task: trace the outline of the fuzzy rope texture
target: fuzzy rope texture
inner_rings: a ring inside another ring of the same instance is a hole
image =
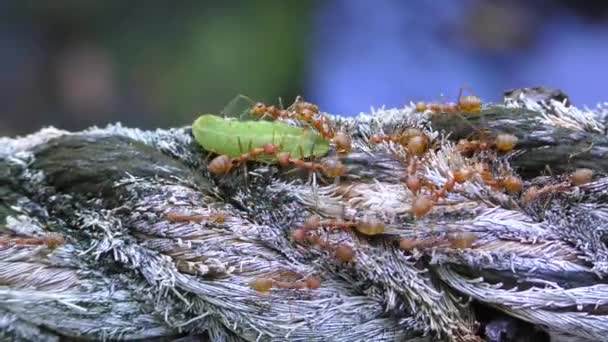
[[[608,200],[606,110],[569,107],[555,101],[541,103],[523,96],[505,103],[484,106],[481,114],[450,116],[415,112],[414,105],[399,109],[382,109],[350,119],[334,117],[337,127],[353,136],[353,150],[343,161],[349,172],[338,180],[317,178],[302,170],[286,171],[276,165],[251,162],[220,178],[207,172],[208,154],[193,139],[190,128],[147,131],[114,125],[74,133],[48,128],[22,138],[0,138],[0,338],[12,340],[58,341],[64,336],[98,340],[117,339],[243,341],[483,341],[481,326],[491,326],[479,312],[489,309],[548,333],[554,341],[602,341],[608,331]],[[482,156],[464,157],[456,150],[455,140],[484,131],[514,133],[520,140],[514,152],[494,157],[492,169],[523,176],[525,187],[556,187],[530,200],[488,186],[478,177],[457,186],[424,217],[414,218],[411,205],[415,196],[401,181],[407,170],[407,151],[397,143],[370,144],[371,135],[388,135],[408,127],[419,127],[432,139],[433,147],[421,160],[418,175],[440,188],[457,169],[474,168]],[[314,214],[326,220],[355,220],[373,215],[387,224],[382,236],[367,237],[348,229],[322,229],[322,237],[329,245],[344,244],[352,247],[355,259],[348,263],[340,262],[331,250],[294,242],[290,234]],[[268,292],[255,292],[249,285],[256,277],[272,275],[296,279],[315,276],[322,280],[319,289],[275,288]],[[399,239],[444,241],[452,233],[470,232],[478,236],[471,248],[454,248],[444,243],[405,250],[399,249]],[[564,175],[579,166],[595,170],[593,181],[580,186],[564,185]],[[170,215],[193,218],[177,220]]]

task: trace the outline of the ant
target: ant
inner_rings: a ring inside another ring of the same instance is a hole
[[[422,156],[428,150],[430,143],[429,137],[417,128],[407,128],[402,132],[388,136],[374,135],[368,140],[373,144],[378,144],[384,142],[392,142],[404,146],[411,155]]]
[[[440,188],[435,187],[432,183],[427,185],[432,190],[430,195],[423,194],[416,196],[412,202],[410,210],[414,217],[419,218],[425,216],[430,213],[437,202],[441,199],[446,199],[447,193],[452,191],[455,185],[455,181],[453,177],[448,177],[447,182]]]
[[[274,106],[268,106],[261,102],[256,103],[249,112],[255,117],[262,118],[269,116],[275,120],[293,119],[312,126],[323,138],[332,142],[336,147],[339,153],[345,154],[350,153],[352,141],[349,135],[343,132],[335,132],[335,128],[333,122],[325,115],[321,114],[317,105],[303,101],[301,97],[297,97],[294,103],[287,109],[280,109]]]
[[[446,197],[448,192],[453,191],[457,180],[452,176],[448,176],[446,183],[440,188],[439,188],[423,179],[421,179],[416,175],[417,161],[413,160],[408,166],[407,175],[405,178],[405,185],[416,196],[412,202],[411,211],[417,218],[427,215],[438,201],[438,200]],[[430,189],[431,195],[421,194],[420,193],[424,186]]]
[[[54,249],[61,245],[63,245],[65,242],[64,238],[58,235],[50,235],[45,237],[35,238],[22,238],[12,237],[14,238],[6,237],[0,237],[0,246],[34,246],[45,245],[50,249]]]
[[[210,222],[219,223],[224,223],[227,215],[223,212],[219,212],[215,214],[210,215],[192,214],[187,214],[175,212],[170,212],[165,215],[165,218],[172,223],[183,222],[191,222],[200,223],[206,220]]]
[[[349,221],[327,220],[321,221],[320,216],[314,215],[307,219],[302,227],[293,232],[301,236],[308,231],[316,230],[322,227],[326,227],[330,229],[340,229],[345,230],[353,228],[360,233],[368,236],[372,236],[382,234],[385,230],[385,224],[380,220],[374,217],[365,217],[357,221]]]
[[[464,249],[471,248],[476,240],[478,240],[478,236],[472,232],[456,232],[447,234],[445,239],[432,238],[424,240],[405,238],[400,239],[399,244],[400,249],[407,251],[417,248],[446,247],[456,249]]]
[[[460,88],[457,103],[450,102],[445,104],[431,103],[426,103],[422,101],[416,103],[415,108],[416,112],[424,112],[428,110],[434,113],[453,113],[460,112],[474,114],[481,112],[481,99],[478,97],[473,95],[463,96],[462,95],[463,88]]]
[[[321,163],[307,162],[301,159],[296,158],[292,158],[290,152],[280,152],[276,155],[279,165],[285,167],[291,165],[300,168],[307,169],[313,171],[320,171],[325,175],[332,178],[343,176],[347,170],[343,163],[338,159],[333,157],[325,158]]]
[[[307,162],[299,158],[293,158],[289,152],[279,152],[280,148],[277,144],[266,144],[261,148],[254,148],[248,153],[244,153],[239,157],[230,158],[228,155],[220,155],[216,157],[208,164],[207,168],[212,174],[219,175],[224,175],[230,172],[234,167],[246,162],[251,159],[259,158],[263,154],[276,157],[279,164],[284,167],[291,165],[313,171],[319,171],[329,177],[335,178],[344,175],[347,170],[341,161],[336,158],[326,158],[321,163]]]
[[[552,184],[546,185],[541,188],[534,186],[529,187],[522,195],[522,203],[529,203],[535,200],[539,197],[545,194],[560,191],[567,190],[569,186],[579,186],[587,183],[591,181],[593,176],[593,172],[591,169],[583,168],[579,168],[569,175],[569,180],[556,184]]]
[[[489,150],[489,149],[494,148],[499,152],[503,153],[507,153],[513,150],[517,143],[518,139],[515,135],[509,134],[498,134],[494,140],[495,141],[475,140],[460,139],[456,146],[456,147],[459,152],[464,155],[471,156],[476,153]]]
[[[229,173],[233,167],[237,166],[253,158],[257,158],[264,154],[271,156],[276,155],[279,150],[279,146],[275,144],[269,144],[271,143],[263,145],[264,146],[260,148],[253,148],[250,152],[241,154],[241,156],[232,158],[226,155],[220,155],[214,158],[208,165],[208,170],[212,173],[218,175],[223,175]],[[240,139],[239,141],[239,147],[240,145]]]
[[[321,280],[316,277],[309,277],[303,280],[290,281],[280,280],[270,277],[257,277],[249,283],[250,288],[258,292],[269,292],[272,288],[289,289],[308,289],[313,290],[319,288],[321,284]]]
[[[479,176],[484,184],[493,188],[493,189],[501,191],[504,190],[507,192],[512,194],[521,192],[523,188],[523,180],[519,177],[515,175],[511,174],[495,177],[494,174],[487,163],[480,162],[475,165],[473,173]]]
[[[353,227],[351,222],[344,222],[340,223],[336,222],[331,223],[328,221],[322,222],[318,216],[313,216],[308,219],[302,228],[298,228],[292,231],[291,238],[294,242],[301,244],[308,244],[333,253],[337,260],[343,263],[348,263],[354,260],[355,254],[354,249],[346,243],[332,244],[328,240],[324,240],[317,234],[312,231],[318,229],[322,223],[326,225],[329,225],[334,228],[340,228],[344,229]]]

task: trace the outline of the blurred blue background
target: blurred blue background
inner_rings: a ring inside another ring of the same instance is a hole
[[[202,112],[218,112],[239,93],[257,100],[275,103],[280,96],[288,104],[298,93],[328,112],[351,115],[383,105],[402,106],[410,101],[454,101],[460,88],[466,85],[485,101],[499,101],[507,88],[542,85],[564,89],[576,105],[593,105],[607,100],[608,70],[608,1],[544,0],[510,1],[467,0],[463,1],[339,0],[315,1],[272,0],[264,1],[184,1],[146,0],[123,1],[63,0],[30,2],[0,0],[0,134],[23,134],[47,125],[73,130],[117,121],[146,128],[186,125]]]

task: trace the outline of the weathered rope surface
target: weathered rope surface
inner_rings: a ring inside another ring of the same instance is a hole
[[[212,176],[206,171],[207,154],[193,140],[188,128],[148,131],[114,125],[72,133],[49,128],[23,138],[0,138],[0,339],[58,341],[63,336],[91,339],[131,339],[241,341],[267,340],[286,341],[479,341],[508,316],[516,318],[509,333],[525,335],[545,331],[555,341],[600,341],[608,335],[608,200],[606,108],[592,110],[567,107],[557,102],[541,103],[522,97],[502,105],[487,105],[479,116],[440,116],[414,112],[413,106],[397,109],[383,109],[351,119],[335,118],[339,127],[354,136],[354,150],[344,161],[350,172],[338,182],[310,184],[308,174],[286,173],[273,165],[251,164],[225,177]],[[422,127],[437,145],[424,159],[422,175],[437,186],[445,183],[451,171],[476,164],[475,158],[464,158],[457,152],[453,141],[487,127],[492,133],[508,132],[519,136],[518,151],[496,159],[494,167],[521,173],[527,187],[564,183],[562,174],[578,167],[591,167],[596,173],[593,182],[577,187],[568,185],[529,201],[493,189],[478,179],[462,184],[424,218],[414,219],[410,212],[413,195],[400,181],[406,171],[404,148],[392,143],[372,145],[367,140],[374,134],[387,134],[408,126]],[[356,261],[343,265],[329,252],[292,242],[289,234],[313,213],[328,218],[353,218],[374,215],[389,223],[385,235],[369,239],[345,230],[327,232],[327,240],[352,245]],[[248,284],[258,276],[289,273],[303,277],[315,275],[323,279],[319,290],[274,289],[268,293],[256,293]],[[453,249],[441,245],[404,252],[398,248],[398,237],[418,240],[439,239],[452,232],[473,232],[479,237],[471,249]],[[199,215],[207,219],[179,222],[168,219],[167,214]],[[60,236],[64,241],[58,245],[47,243]],[[225,220],[211,219],[221,211]]]

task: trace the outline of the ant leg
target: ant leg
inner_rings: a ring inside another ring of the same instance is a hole
[[[298,158],[302,160],[304,159],[304,155],[303,150],[301,145],[299,145],[298,148],[299,154],[300,152],[300,158]]]
[[[459,106],[461,98],[462,98],[463,88],[464,87],[460,87],[459,92],[457,99],[457,102],[456,102],[458,106]]]

